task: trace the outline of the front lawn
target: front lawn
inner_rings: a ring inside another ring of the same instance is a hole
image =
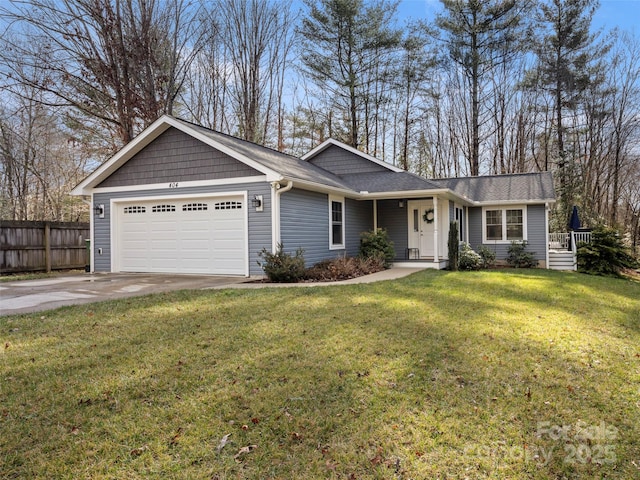
[[[209,291],[186,291],[65,308],[38,314],[0,318],[0,478],[136,479],[337,478],[352,479],[503,478],[640,478],[640,282],[538,270],[508,270],[473,272],[422,272],[398,281],[348,286]]]

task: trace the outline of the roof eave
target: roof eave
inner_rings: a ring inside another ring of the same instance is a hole
[[[426,196],[449,194],[458,197],[458,195],[448,189],[426,189],[422,190],[408,190],[400,191],[378,192],[370,192],[362,190],[359,193],[362,199],[386,199],[409,198],[418,198]]]
[[[506,205],[522,205],[543,204],[547,203],[551,204],[556,202],[556,198],[544,198],[542,199],[531,199],[501,200],[479,201],[474,201],[473,204],[475,206],[483,206]]]
[[[293,181],[294,186],[299,185],[306,187],[305,189],[316,192],[337,194],[354,198],[359,197],[359,193],[351,189],[331,186],[321,183],[304,180],[294,177],[286,176],[279,179],[285,181]]]

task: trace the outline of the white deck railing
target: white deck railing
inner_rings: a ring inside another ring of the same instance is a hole
[[[549,233],[549,244],[548,246],[550,250],[569,250],[571,244],[573,250],[581,243],[590,243],[591,239],[591,232],[562,232],[560,233]],[[572,236],[574,240],[571,240]]]

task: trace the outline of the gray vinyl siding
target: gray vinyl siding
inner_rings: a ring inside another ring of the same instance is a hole
[[[258,171],[244,164],[175,128],[171,127],[143,149],[101,183],[98,187],[108,187],[218,179],[243,177],[261,175]]]
[[[469,229],[468,233],[469,243],[472,248],[477,251],[482,244],[482,207],[468,207],[468,221]],[[506,250],[504,251],[505,255],[506,255]]]
[[[110,200],[127,198],[153,196],[174,196],[179,197],[184,195],[217,193],[247,191],[249,203],[248,207],[248,221],[249,267],[251,275],[259,275],[263,273],[257,263],[259,251],[264,247],[271,251],[271,188],[266,182],[231,185],[193,187],[168,190],[164,189],[94,194],[94,204],[105,204],[105,218],[95,218],[93,244],[95,264],[94,270],[98,272],[109,272],[111,268],[111,219]],[[264,211],[258,212],[251,206],[250,201],[254,195],[263,195]],[[98,248],[102,248],[102,255],[98,254]]]
[[[359,254],[360,240],[360,234],[365,231],[369,231],[373,229],[373,201],[359,201],[351,199],[346,199],[346,209],[345,213],[346,219],[346,240],[347,254],[350,256],[355,256]]]
[[[280,197],[281,239],[285,252],[294,253],[299,247],[304,250],[305,265],[311,266],[320,261],[344,255],[345,249],[329,250],[329,202],[327,194],[298,189],[294,189],[284,193]],[[345,223],[349,223],[348,214],[345,210]]]
[[[319,167],[338,175],[342,175],[358,173],[385,172],[389,171],[386,167],[377,164],[339,147],[335,145],[331,145],[308,161]]]
[[[406,250],[408,246],[407,202],[405,201],[403,207],[399,207],[399,201],[395,199],[393,200],[378,200],[377,203],[378,210],[377,223],[378,228],[383,228],[387,230],[389,238],[394,242],[396,260],[406,260]]]
[[[527,250],[535,252],[535,259],[546,261],[546,251],[547,247],[546,238],[545,209],[545,205],[529,205],[527,211],[527,217],[528,241]]]
[[[537,260],[545,261],[546,257],[546,240],[545,205],[530,205],[525,208],[527,208],[527,251],[532,252]],[[471,207],[468,209],[469,221],[469,242],[472,248],[477,251],[482,244],[482,207]],[[509,244],[495,244],[491,242],[484,244],[496,252],[496,260],[506,260]],[[496,208],[509,208],[509,206],[501,206],[497,205]]]

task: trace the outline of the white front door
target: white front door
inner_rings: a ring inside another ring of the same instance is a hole
[[[433,200],[417,200],[408,202],[408,212],[409,238],[408,247],[411,249],[419,249],[419,258],[432,258],[434,255],[434,231],[435,225],[434,221]],[[413,258],[410,251],[409,259]]]

